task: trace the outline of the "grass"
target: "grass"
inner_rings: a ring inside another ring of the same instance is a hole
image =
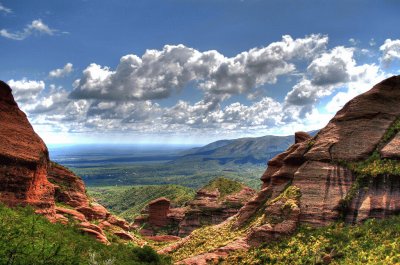
[[[231,254],[223,264],[322,264],[341,264],[345,265],[358,264],[400,264],[400,217],[396,216],[386,220],[369,220],[363,224],[356,226],[347,226],[342,223],[337,223],[327,227],[315,229],[305,227],[301,227],[295,234],[280,241],[268,243],[261,247],[252,249],[249,251],[241,251]]]
[[[43,217],[34,213],[33,209],[29,208],[23,208],[11,209],[0,204],[0,265],[7,264],[21,265],[30,264],[34,265],[38,264],[67,265],[92,265],[96,264],[101,265],[117,265],[171,264],[169,257],[158,255],[154,250],[149,247],[140,248],[130,244],[112,244],[108,246],[101,244],[91,237],[83,234],[74,227],[60,224],[53,224]]]
[[[182,206],[187,202],[193,199],[195,194],[194,190],[190,188],[177,185],[150,185],[148,186],[118,186],[96,187],[88,187],[89,195],[95,199],[114,213],[123,217],[129,221],[133,221],[134,217],[138,215],[143,208],[151,201],[160,197],[165,197],[171,200],[171,202],[174,207],[178,207]]]
[[[241,164],[229,163],[221,165],[216,161],[206,161],[200,162],[191,160],[180,163],[160,163],[109,165],[67,165],[71,170],[82,178],[87,186],[106,186],[125,185],[129,186],[136,185],[180,185],[195,189],[201,188],[214,178],[222,176],[223,177],[236,180],[258,190],[261,184],[259,178],[265,170],[266,164],[250,164],[252,163]]]
[[[202,188],[209,191],[213,191],[218,190],[220,194],[219,199],[219,200],[223,200],[226,196],[239,192],[243,187],[244,186],[240,183],[234,180],[228,179],[223,177],[219,177],[211,181],[206,185]]]

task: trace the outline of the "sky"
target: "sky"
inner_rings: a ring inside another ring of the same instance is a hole
[[[27,115],[37,133],[49,144],[114,143],[167,144],[205,144],[216,140],[267,135],[289,135],[299,130],[308,131],[322,128],[348,100],[368,90],[376,83],[392,75],[400,74],[400,3],[395,0],[370,1],[282,0],[271,1],[251,0],[135,0],[87,0],[81,1],[67,0],[0,0],[0,78],[9,84],[20,107]]]

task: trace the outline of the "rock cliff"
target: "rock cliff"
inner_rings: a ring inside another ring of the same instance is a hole
[[[256,191],[235,181],[222,178],[217,178],[201,189],[197,191],[195,198],[184,207],[180,208],[172,208],[168,199],[164,198],[159,198],[149,203],[142,215],[135,219],[135,224],[137,228],[143,228],[139,231],[146,236],[154,236],[161,232],[166,233],[170,235],[183,237],[188,235],[194,230],[201,227],[211,225],[218,224],[237,213],[241,207],[255,195]],[[230,190],[226,190],[227,186]]]
[[[290,234],[295,231],[299,224],[317,227],[327,225],[340,220],[350,223],[358,223],[370,218],[383,218],[400,212],[400,136],[400,76],[395,76],[381,82],[365,93],[350,100],[314,138],[302,133],[296,133],[295,143],[284,152],[271,159],[265,172],[261,178],[263,183],[262,190],[250,201],[243,206],[238,213],[220,225],[214,232],[225,231],[222,237],[231,239],[223,241],[210,239],[211,243],[205,242],[203,247],[193,247],[192,243],[197,239],[192,235],[161,251],[163,253],[170,253],[183,264],[203,264],[226,257],[229,253],[238,249],[246,249]],[[190,255],[181,255],[190,249]]]
[[[0,202],[12,207],[30,205],[35,208],[36,212],[44,215],[53,222],[74,223],[83,231],[94,236],[103,243],[109,243],[105,231],[115,235],[123,240],[137,240],[129,232],[129,224],[124,220],[118,218],[109,213],[104,207],[90,200],[85,191],[85,185],[81,179],[68,169],[50,161],[47,147],[42,140],[34,131],[26,116],[19,108],[13,97],[10,87],[0,80]]]

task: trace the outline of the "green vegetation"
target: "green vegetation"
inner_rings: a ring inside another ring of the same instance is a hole
[[[194,198],[195,192],[193,189],[177,185],[163,185],[161,186],[153,185],[147,186],[118,186],[96,187],[88,187],[89,195],[95,199],[114,213],[119,215],[130,221],[133,221],[134,217],[139,214],[142,209],[151,201],[160,197],[165,197],[171,200],[172,205],[178,207],[183,205]]]
[[[221,177],[219,177],[209,182],[203,189],[210,191],[214,191],[218,189],[220,195],[219,199],[222,200],[227,196],[238,192],[243,188],[242,184],[236,181],[229,179]]]
[[[400,217],[398,216],[387,220],[369,220],[362,225],[354,226],[346,226],[341,223],[336,224],[323,228],[315,229],[304,227],[300,228],[296,234],[280,241],[268,243],[259,248],[234,253],[222,264],[333,264],[400,264]]]
[[[366,160],[354,162],[340,161],[337,163],[351,170],[356,177],[356,178],[345,197],[340,203],[340,209],[343,218],[346,216],[349,205],[358,193],[359,193],[360,189],[367,189],[373,179],[379,176],[387,176],[392,178],[400,176],[400,161],[389,159],[382,159],[379,152],[396,134],[400,132],[400,118],[398,118],[387,130],[375,149],[375,150]]]
[[[104,186],[127,185],[164,185],[171,184],[180,185],[195,189],[199,189],[216,177],[223,177],[233,179],[243,183],[252,188],[259,189],[261,184],[259,178],[265,170],[266,164],[253,164],[249,163],[243,164],[236,164],[232,162],[225,164],[221,164],[214,160],[200,162],[196,161],[187,160],[177,163],[158,163],[136,164],[97,165],[70,165],[69,168],[82,178],[87,186]]]
[[[158,255],[154,250],[149,247],[138,248],[130,244],[112,244],[108,246],[102,244],[87,235],[84,235],[74,227],[60,224],[53,224],[43,217],[34,213],[31,208],[26,208],[10,209],[0,204],[0,264],[17,265],[33,264],[72,265],[110,265],[114,264],[117,265],[171,264],[168,257]]]

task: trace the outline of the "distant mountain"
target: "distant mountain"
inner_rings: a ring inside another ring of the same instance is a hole
[[[225,164],[231,162],[238,164],[252,163],[253,164],[264,164],[271,158],[285,150],[294,143],[294,135],[286,136],[280,136],[266,135],[268,136],[242,138],[230,140],[222,140],[211,143],[205,146],[191,149],[183,153],[183,156],[175,160],[174,162],[193,161],[205,161],[216,160],[221,164]],[[319,131],[312,131],[308,133],[314,135]]]

